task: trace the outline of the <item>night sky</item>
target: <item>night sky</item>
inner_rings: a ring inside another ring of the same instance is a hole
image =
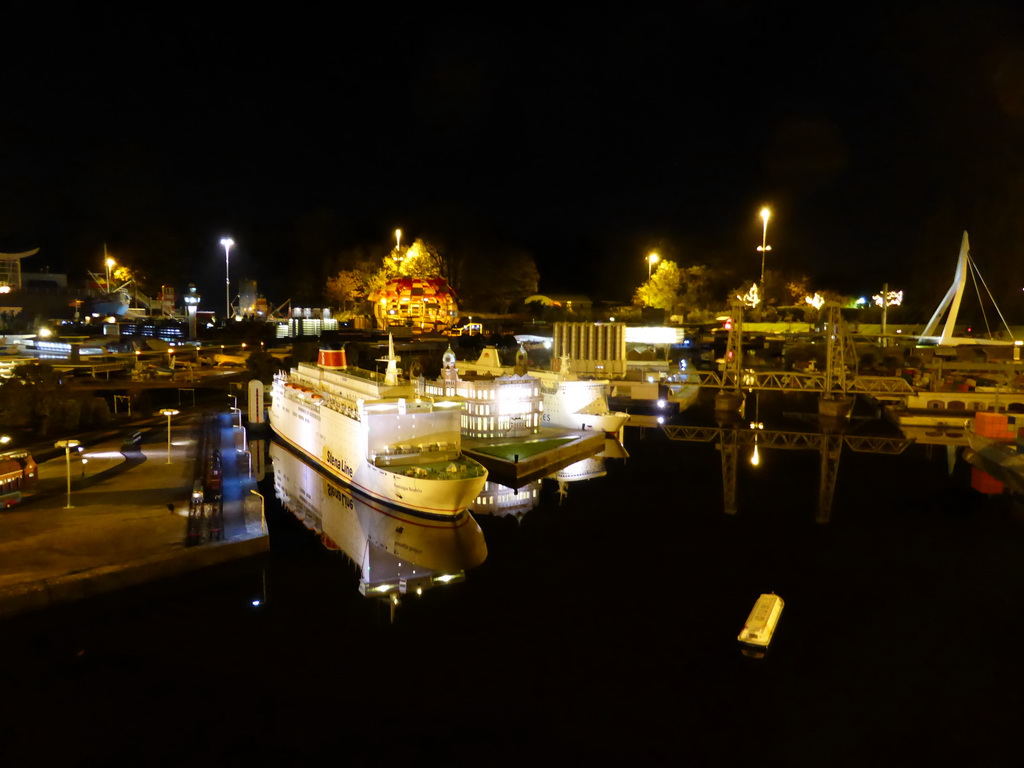
[[[196,282],[211,299],[223,292],[223,234],[233,235],[232,278],[254,277],[274,304],[287,300],[285,273],[309,268],[359,244],[390,242],[394,229],[457,249],[517,246],[535,255],[544,291],[589,292],[596,298],[627,300],[646,275],[644,256],[653,247],[682,263],[729,265],[741,282],[760,273],[761,205],[771,204],[769,268],[812,275],[814,286],[858,294],[878,290],[885,281],[937,302],[951,278],[962,230],[969,230],[975,258],[1010,315],[1021,302],[1024,266],[1024,25],[1013,3],[893,3],[875,12],[860,7],[696,2],[669,10],[568,8],[542,12],[512,4],[459,14],[426,7],[373,16],[368,10],[229,14],[143,7],[131,13],[79,9],[58,19],[6,12],[0,127],[0,250],[43,249],[25,268],[50,267],[77,277],[100,268],[104,241],[117,257],[142,267],[152,282]]]

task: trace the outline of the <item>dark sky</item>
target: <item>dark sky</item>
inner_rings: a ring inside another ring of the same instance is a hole
[[[104,240],[117,256],[143,266],[153,281],[196,282],[210,297],[223,295],[223,233],[235,237],[231,277],[254,276],[273,302],[286,300],[284,274],[306,269],[359,242],[390,242],[393,229],[464,248],[504,243],[528,249],[537,260],[543,290],[592,292],[597,298],[627,298],[646,274],[643,257],[654,246],[683,263],[730,264],[740,279],[758,276],[762,204],[772,205],[770,267],[813,276],[815,284],[852,293],[878,290],[884,281],[939,299],[951,276],[962,230],[969,229],[977,263],[1018,304],[1024,282],[1024,44],[1020,14],[1011,3],[892,3],[876,13],[857,6],[695,2],[660,11],[578,5],[557,11],[488,6],[473,14],[388,8],[388,14],[346,10],[234,14],[147,7],[128,15],[89,8],[58,19],[6,12],[0,119],[0,250],[42,246],[33,264],[76,273],[99,268]]]

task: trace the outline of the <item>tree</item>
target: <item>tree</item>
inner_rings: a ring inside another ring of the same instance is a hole
[[[441,277],[446,278],[447,272],[447,266],[444,258],[435,246],[429,244],[420,239],[416,239],[412,245],[400,248],[396,247],[385,261],[385,268],[393,267],[396,276],[427,278]]]
[[[435,246],[418,239],[412,245],[396,247],[384,257],[380,266],[374,272],[371,268],[359,271],[360,289],[360,296],[369,296],[380,291],[388,281],[397,277],[433,278],[439,277],[446,278],[447,266],[445,258]]]
[[[72,397],[63,402],[62,415],[62,421],[61,426],[65,431],[74,432],[80,429],[81,423],[81,403]]]
[[[33,388],[25,381],[18,378],[10,378],[0,381],[0,422],[9,428],[25,428],[32,426],[33,410]]]
[[[687,313],[704,309],[708,301],[709,288],[713,278],[713,270],[703,265],[696,265],[680,269],[681,287],[681,294],[678,301],[683,305],[682,309]]]
[[[671,260],[665,259],[660,261],[656,270],[647,281],[637,289],[633,299],[633,303],[642,306],[658,308],[671,312],[679,301],[680,292],[683,287],[683,276],[677,264]]]
[[[93,397],[89,403],[89,423],[93,426],[106,426],[111,420],[111,416],[108,404],[104,397]]]
[[[281,368],[281,364],[275,357],[268,352],[264,351],[254,351],[247,356],[246,361],[246,368],[249,375],[250,379],[258,379],[265,384],[271,384],[274,376]]]
[[[786,290],[792,303],[803,302],[805,296],[809,295],[811,292],[809,287],[810,283],[810,277],[803,275],[786,283]]]
[[[364,296],[362,289],[362,276],[355,270],[341,270],[337,275],[328,278],[324,290],[324,298],[329,303],[340,307],[346,312],[350,307],[350,303]]]
[[[511,304],[537,293],[539,284],[539,274],[534,259],[528,252],[516,249],[509,249],[502,257],[500,270],[491,276],[493,283],[491,295],[496,309],[501,313],[507,313]]]
[[[488,250],[476,260],[476,269],[466,275],[463,288],[460,292],[460,303],[467,303],[479,311],[491,311],[503,314],[508,312],[512,304],[538,292],[539,274],[534,259],[527,251],[511,247]]]

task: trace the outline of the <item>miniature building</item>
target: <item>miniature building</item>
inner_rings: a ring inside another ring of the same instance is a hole
[[[443,356],[442,374],[438,380],[424,382],[425,394],[437,397],[460,397],[464,402],[461,429],[462,434],[469,437],[488,438],[536,434],[539,430],[543,405],[539,381],[533,377],[520,375],[461,379],[455,365],[455,356],[450,346]]]
[[[386,329],[391,326],[406,326],[432,331],[441,331],[451,326],[457,320],[458,310],[454,293],[443,278],[416,278],[402,277],[389,280],[381,290],[370,295],[369,299],[373,304],[375,317],[380,328]]]
[[[624,376],[626,368],[626,325],[620,322],[598,323],[556,322],[554,326],[554,340],[553,359],[567,354],[572,358],[574,371],[581,375],[615,378]]]

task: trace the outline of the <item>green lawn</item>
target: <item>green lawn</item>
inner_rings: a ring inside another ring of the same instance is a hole
[[[509,461],[514,461],[516,454],[522,460],[553,449],[574,441],[575,438],[552,438],[548,439],[541,439],[476,448],[478,452],[494,456]]]

